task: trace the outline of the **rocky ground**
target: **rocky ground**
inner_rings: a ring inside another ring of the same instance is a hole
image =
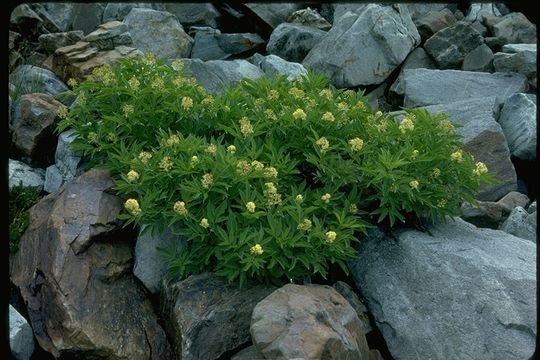
[[[517,8],[489,3],[467,5],[445,4],[287,3],[206,3],[36,3],[19,5],[11,14],[9,32],[9,187],[21,184],[39,189],[44,197],[30,210],[30,224],[16,253],[10,255],[11,298],[9,308],[10,349],[15,359],[81,358],[136,359],[526,359],[532,358],[536,341],[536,269],[537,179],[535,175],[537,131],[536,112],[536,24]],[[147,52],[169,59],[181,58],[206,90],[214,93],[244,77],[253,78],[280,73],[294,78],[310,68],[327,75],[335,87],[364,90],[374,108],[400,116],[402,107],[422,107],[431,112],[445,111],[456,124],[469,152],[484,162],[501,182],[481,189],[478,208],[463,203],[464,216],[428,226],[428,232],[404,229],[389,235],[375,229],[360,242],[358,258],[350,262],[351,276],[340,274],[309,284],[289,284],[279,288],[253,284],[241,290],[213,274],[200,274],[179,282],[167,281],[165,265],[154,247],[174,241],[169,235],[142,234],[122,228],[115,217],[122,209],[121,200],[109,191],[113,183],[106,171],[82,171],[82,157],[70,148],[73,132],[55,133],[58,107],[71,101],[57,97],[70,78],[84,79],[95,67]]]

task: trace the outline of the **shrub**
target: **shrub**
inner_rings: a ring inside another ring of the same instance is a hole
[[[8,198],[9,206],[9,245],[10,253],[14,253],[18,251],[19,242],[22,235],[28,226],[29,224],[29,218],[28,209],[36,203],[40,198],[40,192],[34,188],[30,187],[24,187],[21,183],[9,190]]]
[[[163,249],[174,275],[181,277],[208,270],[242,283],[249,278],[276,283],[298,280],[316,273],[326,276],[330,265],[337,264],[347,273],[346,261],[355,255],[353,244],[361,233],[376,223],[385,222],[392,226],[412,218],[444,219],[446,215],[459,215],[462,201],[475,203],[474,194],[482,183],[494,181],[483,164],[465,153],[451,123],[443,113],[433,116],[422,110],[407,110],[405,118],[399,122],[380,112],[373,113],[362,92],[333,89],[325,77],[312,72],[291,82],[281,76],[241,81],[218,95],[209,94],[193,79],[188,77],[179,60],[169,66],[147,54],[141,58],[122,60],[114,67],[106,66],[95,71],[90,78],[72,89],[78,99],[71,111],[62,110],[59,131],[73,126],[78,134],[74,146],[85,153],[95,164],[111,169],[118,193],[126,198],[126,212],[119,216],[128,223],[142,224],[147,229],[169,229],[188,239],[188,246],[179,250]]]

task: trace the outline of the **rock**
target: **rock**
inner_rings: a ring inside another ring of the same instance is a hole
[[[251,314],[256,304],[272,292],[276,288],[259,285],[247,285],[241,289],[235,284],[229,284],[226,279],[209,273],[190,276],[185,280],[174,283],[164,281],[162,293],[162,307],[163,317],[178,358],[187,360],[202,359],[217,359],[225,353],[249,342],[249,331]]]
[[[133,271],[134,274],[152,294],[156,294],[160,291],[161,284],[169,269],[163,255],[159,252],[158,248],[170,250],[174,247],[175,250],[180,251],[185,245],[185,241],[178,236],[170,232],[167,228],[163,234],[148,231],[140,233],[137,239],[135,250],[135,261]]]
[[[414,107],[452,102],[484,97],[498,96],[502,98],[506,98],[517,92],[524,92],[527,88],[526,77],[520,74],[487,73],[451,70],[411,69],[405,71],[403,76],[404,102],[404,107]]]
[[[26,164],[20,161],[9,159],[8,165],[9,181],[9,189],[21,185],[24,187],[32,187],[36,189],[41,192],[43,190],[45,171],[40,168],[33,168]]]
[[[193,47],[191,53],[191,58],[198,58],[202,60],[223,60],[235,55],[240,55],[249,52],[255,51],[264,47],[265,41],[259,35],[251,33],[243,33],[223,34],[220,30],[207,27],[191,27],[195,34]]]
[[[355,311],[347,301],[335,290],[331,286],[315,285],[302,285],[288,284],[275,291],[257,304],[253,311],[250,330],[253,343],[266,359],[291,359],[295,358],[312,359],[367,359],[369,350],[361,324]]]
[[[512,12],[502,17],[502,19],[492,26],[490,29],[494,36],[501,39],[505,44],[516,43],[528,43],[533,44],[537,43],[536,26],[528,20],[526,16],[519,12]]]
[[[266,75],[271,76],[277,74],[281,74],[286,75],[288,80],[292,81],[298,77],[306,75],[307,71],[304,66],[298,63],[292,62],[287,61],[275,55],[267,55],[261,63],[260,66]]]
[[[12,129],[12,135],[13,147],[21,156],[23,160],[33,165],[41,166],[53,164],[54,160],[54,150],[57,144],[57,139],[54,133],[56,125],[58,120],[57,111],[62,104],[49,95],[40,93],[23,95],[15,105],[18,109],[13,112],[20,115],[13,118]]]
[[[309,6],[305,9],[301,9],[294,12],[288,17],[287,22],[289,23],[293,23],[319,29],[324,31],[328,31],[332,26],[329,22],[318,13],[316,9],[311,9]]]
[[[218,42],[220,47],[226,52],[235,55],[239,55],[250,51],[254,51],[259,49],[264,48],[265,42],[258,34],[250,33],[232,33],[230,34],[221,34],[218,38]]]
[[[143,52],[150,52],[159,58],[172,59],[188,57],[193,43],[193,39],[185,33],[183,27],[174,15],[168,12],[152,10],[153,9],[133,8],[125,18],[124,22],[127,26],[132,37],[134,46]]]
[[[54,96],[60,93],[68,90],[67,86],[52,72],[49,70],[30,65],[19,65],[9,77],[9,82],[17,86],[22,94],[41,92]]]
[[[203,87],[209,92],[213,93],[217,93],[223,90],[224,86],[231,85],[237,82],[243,78],[257,79],[265,74],[256,66],[245,60],[234,60],[230,61],[216,60],[211,60],[204,62],[199,59],[183,59],[184,63],[186,67]]]
[[[344,15],[335,22],[333,27],[321,41],[313,47],[303,61],[303,65],[328,76],[332,84],[337,87],[349,87],[379,84],[385,80],[390,74],[406,57],[409,53],[420,41],[420,37],[410,17],[406,7],[401,5],[384,6],[368,4],[359,15],[351,12]]]
[[[194,26],[206,26],[218,29],[220,13],[211,3],[164,3],[165,10],[175,15],[183,26],[188,28]]]
[[[42,20],[42,25],[45,32],[56,33],[61,31],[57,24],[55,22],[51,15],[48,12],[48,11],[43,4],[37,3],[33,3],[35,4],[31,4],[32,9],[37,13]]]
[[[462,65],[462,70],[467,71],[492,72],[493,68],[493,59],[494,55],[490,48],[485,44],[481,44],[476,48],[470,51],[464,58]]]
[[[128,28],[127,25],[119,21],[112,21],[99,25],[97,29],[84,37],[81,41],[91,43],[91,45],[99,50],[113,50],[116,46],[123,45],[132,45],[132,40],[131,35],[127,32]]]
[[[373,330],[369,318],[369,314],[367,309],[363,302],[349,284],[342,281],[338,281],[331,286],[344,297],[355,310],[357,315],[360,320],[361,324],[361,328],[364,334],[367,334]]]
[[[15,7],[12,11],[10,15],[10,27],[14,30],[21,34],[25,37],[33,40],[41,33],[45,31],[43,27],[43,21],[41,17],[27,4],[23,3]]]
[[[483,37],[488,36],[489,33],[487,27],[484,26],[481,21],[475,21],[470,24],[483,36]]]
[[[529,214],[522,206],[518,206],[513,209],[508,217],[500,227],[503,231],[516,236],[520,238],[525,239],[532,241],[536,243],[537,213],[535,212]]]
[[[426,51],[437,63],[441,69],[460,68],[463,61],[466,55],[473,50],[484,43],[482,35],[470,24],[466,22],[460,21],[449,27],[442,29],[426,40],[424,47]]]
[[[395,359],[530,359],[535,349],[537,329],[536,320],[536,244],[505,233],[499,230],[480,229],[458,218],[427,227],[431,234],[414,230],[403,230],[396,233],[393,238],[387,237],[380,231],[359,241],[358,258],[349,262],[349,267],[352,277],[364,296],[368,307],[383,335],[390,352]]]
[[[52,193],[58,190],[62,185],[64,181],[63,177],[58,168],[55,164],[54,164],[46,168],[45,174],[45,178],[43,186],[43,190],[48,193]]]
[[[525,75],[528,79],[532,87],[536,88],[537,80],[537,65],[536,56],[537,58],[536,45],[533,51],[529,49],[512,53],[496,52],[493,59],[493,65],[496,72],[513,72]]]
[[[257,350],[256,346],[252,345],[240,351],[233,356],[232,355],[231,360],[258,360],[265,359],[265,357]]]
[[[286,20],[293,12],[302,8],[302,4],[298,3],[276,3],[274,4],[270,3],[243,3],[260,18],[269,25],[274,28],[280,24],[286,22]]]
[[[333,9],[332,20],[333,24],[334,24],[345,14],[350,11],[356,14],[360,14],[368,4],[358,3],[338,3],[340,2],[333,4],[334,10]]]
[[[50,2],[46,2],[43,4],[51,18],[58,27],[61,32],[65,32],[73,30],[72,24],[73,22],[74,11],[77,4],[72,3]]]
[[[537,148],[536,146],[537,140],[536,101],[536,96],[522,93],[517,93],[508,98],[504,103],[500,116],[498,120],[504,133],[512,155],[525,160],[535,160]]]
[[[528,213],[531,214],[536,212],[537,210],[537,205],[536,200],[532,202],[527,209]]]
[[[512,191],[507,194],[503,197],[497,202],[505,213],[509,213],[516,207],[520,207],[525,208],[531,202],[527,195],[520,193],[516,191]]]
[[[8,48],[10,52],[16,48],[17,48],[21,39],[21,34],[18,33],[13,31],[9,30],[9,37],[8,44]]]
[[[498,229],[503,216],[503,207],[499,202],[485,201],[480,201],[477,207],[465,202],[462,207],[463,212],[462,219],[480,228],[485,228]]]
[[[444,11],[445,8],[455,12],[457,8],[456,4],[448,3],[406,3],[407,6],[411,15],[411,18],[415,21],[419,19],[429,13],[432,12]]]
[[[9,344],[11,351],[11,355],[17,360],[29,360],[34,352],[35,344],[32,329],[26,320],[13,306],[9,305]]]
[[[41,46],[45,51],[49,55],[54,53],[56,49],[60,48],[65,46],[72,45],[81,40],[84,35],[82,31],[78,30],[79,31],[73,31],[57,33],[45,34],[40,35],[38,39]]]
[[[273,30],[268,41],[266,48],[269,54],[277,55],[286,60],[294,62],[302,62],[311,49],[320,42],[322,38],[326,35],[325,31],[308,26],[298,24],[286,23],[282,23]]]
[[[457,21],[453,14],[451,10],[447,8],[443,8],[442,10],[438,11],[432,11],[427,13],[414,21],[418,31],[422,39],[425,40],[429,38],[438,31],[448,27],[456,23]]]
[[[507,44],[502,47],[502,52],[507,53],[517,53],[524,52],[528,51],[536,53],[537,49],[537,44]]]
[[[482,21],[484,16],[495,16],[499,17],[502,15],[496,5],[492,3],[472,3],[467,10],[467,14],[464,20],[471,22],[478,21]]]
[[[122,229],[117,217],[123,206],[120,198],[111,194],[113,182],[107,172],[102,170],[91,170],[65,185],[57,192],[44,197],[30,211],[30,225],[20,240],[19,251],[10,258],[10,278],[20,291],[28,310],[30,322],[40,346],[56,358],[68,357],[122,359],[169,359],[171,355],[165,334],[158,323],[150,302],[131,274],[132,262],[132,234]]]
[[[418,47],[409,54],[405,60],[402,65],[401,70],[396,80],[392,85],[389,90],[392,93],[400,95],[404,95],[404,91],[402,83],[405,70],[410,69],[422,68],[429,69],[437,69],[437,65],[427,54],[423,48]]]
[[[105,3],[73,3],[72,22],[72,30],[82,30],[86,34],[91,32],[102,23],[102,17],[105,6]]]
[[[165,10],[165,4],[153,3],[106,3],[106,5],[103,12],[102,19],[104,23],[116,20],[121,22],[133,8],[146,8],[163,11]]]
[[[55,163],[64,180],[69,180],[80,175],[81,174],[82,156],[82,152],[71,149],[71,144],[75,139],[76,135],[74,130],[70,129],[59,134],[58,143],[55,154]]]

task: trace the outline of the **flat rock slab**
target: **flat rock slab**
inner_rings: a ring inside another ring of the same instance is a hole
[[[498,230],[480,229],[457,218],[444,224],[432,225],[428,227],[432,235],[414,230],[404,230],[397,233],[394,238],[387,237],[379,230],[374,231],[360,242],[358,258],[349,263],[352,277],[364,296],[391,353],[396,360],[409,359],[484,359],[505,360],[530,359],[535,350],[537,329],[536,296],[536,244]]]

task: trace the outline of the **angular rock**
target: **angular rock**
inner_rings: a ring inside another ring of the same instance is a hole
[[[503,216],[504,210],[502,205],[498,202],[484,201],[480,201],[478,205],[474,207],[468,203],[464,203],[462,207],[463,212],[462,219],[480,228],[485,228],[498,229]]]
[[[43,21],[44,22],[42,24],[46,34],[48,32],[52,33],[56,33],[61,31],[60,29],[48,11],[43,4],[39,3],[33,3],[35,4],[31,4],[32,9],[38,14]]]
[[[531,214],[536,212],[537,210],[537,204],[536,200],[532,202],[527,209],[528,213]]]
[[[250,330],[253,342],[259,351],[268,359],[291,359],[295,358],[314,359],[368,359],[369,349],[358,316],[346,299],[330,286],[316,285],[303,285],[288,284],[275,291],[257,304],[253,311]]]
[[[73,31],[57,33],[45,34],[40,35],[38,39],[41,46],[45,51],[49,55],[54,53],[56,49],[60,48],[65,46],[72,45],[81,40],[84,35],[83,31],[77,30],[79,31]]]
[[[270,3],[243,3],[260,18],[269,25],[274,28],[280,24],[286,22],[286,20],[293,12],[302,8],[302,4],[298,3],[279,3],[274,4]]]
[[[427,54],[423,48],[417,46],[407,57],[403,63],[401,69],[400,73],[395,81],[392,85],[389,90],[391,92],[399,95],[403,95],[404,91],[402,83],[405,70],[410,69],[422,68],[427,69],[437,69],[437,65]]]
[[[164,4],[165,10],[175,15],[183,26],[187,28],[194,26],[206,26],[216,28],[218,29],[220,13],[211,3],[187,3],[169,2]]]
[[[517,53],[529,51],[536,53],[537,49],[537,44],[507,44],[502,47],[502,52],[507,53]]]
[[[342,3],[339,2],[332,4],[333,8],[332,16],[331,17],[332,21],[334,24],[345,14],[350,11],[351,12],[358,14],[360,14],[363,10],[368,4],[362,3]]]
[[[441,69],[460,68],[465,56],[484,42],[482,35],[470,24],[466,22],[460,21],[449,27],[442,29],[426,40],[424,47],[426,51],[437,63]]]
[[[356,312],[357,315],[361,322],[361,328],[365,335],[374,330],[370,322],[368,310],[367,309],[363,302],[349,284],[342,281],[338,281],[331,286],[346,299]]]
[[[220,30],[207,27],[191,27],[192,31],[195,32],[194,41],[191,53],[191,58],[197,58],[203,60],[224,60],[234,55],[238,55],[259,49],[264,46],[265,42],[259,35],[251,33],[243,33],[223,34]]]
[[[218,40],[219,46],[226,52],[234,55],[238,55],[250,51],[254,51],[259,49],[264,48],[265,41],[257,34],[253,33],[234,33],[224,34],[226,33],[219,35]]]
[[[64,106],[50,95],[39,93],[34,93],[22,96],[15,106],[14,114],[18,114],[12,120],[12,138],[14,150],[27,162],[33,165],[43,166],[52,164],[54,161],[54,150],[57,144],[57,138],[54,132],[58,119],[57,112],[59,107]]]
[[[29,38],[33,40],[41,33],[46,31],[43,26],[43,19],[27,4],[23,3],[15,7],[12,11],[10,15],[10,27],[20,33],[25,37]]]
[[[520,193],[516,191],[512,191],[507,194],[497,202],[502,208],[505,213],[510,213],[515,207],[519,207],[526,208],[530,201],[527,195]]]
[[[104,3],[93,2],[95,3],[72,3],[73,8],[71,16],[72,16],[72,30],[82,30],[86,34],[87,34],[95,30],[102,22],[102,17],[105,6]]]
[[[415,20],[414,22],[420,35],[423,41],[429,38],[435,33],[456,23],[457,21],[451,10],[447,8],[443,8],[442,10],[438,11],[432,11],[427,13],[421,17]]]
[[[292,23],[298,24],[319,29],[324,31],[328,31],[332,26],[329,22],[318,13],[316,9],[311,9],[309,6],[305,9],[301,9],[294,12],[288,17],[287,22]]]
[[[48,193],[52,193],[58,190],[62,185],[64,181],[63,177],[58,168],[55,164],[54,164],[46,168],[45,174],[45,178],[43,186],[43,190]]]
[[[24,187],[31,187],[36,189],[39,191],[43,191],[45,171],[40,168],[33,168],[26,164],[17,160],[9,159],[8,165],[9,189],[21,185]]]
[[[230,61],[218,60],[211,60],[204,62],[199,59],[183,59],[184,63],[186,67],[203,87],[209,92],[213,93],[217,93],[223,90],[224,86],[232,85],[243,78],[256,79],[264,75],[261,69],[245,60],[234,60]]]
[[[26,94],[40,92],[46,93],[52,96],[54,96],[69,89],[67,87],[52,71],[31,65],[21,65],[16,68],[14,72],[9,75],[9,82],[18,87],[21,94]]]
[[[321,41],[312,48],[303,61],[303,65],[328,76],[332,84],[337,87],[348,87],[379,84],[385,80],[390,74],[406,57],[410,52],[420,41],[420,37],[411,19],[406,6],[399,5],[391,6],[384,6],[368,4],[359,15],[351,12],[345,14],[335,22],[332,28]]]
[[[72,3],[50,2],[45,2],[44,6],[51,18],[58,27],[60,31],[65,32],[72,30],[73,16],[76,4]]]
[[[525,160],[535,160],[537,149],[536,145],[537,141],[536,96],[522,93],[518,93],[511,96],[505,101],[498,121],[504,133],[512,155]]]
[[[411,69],[405,70],[403,80],[403,87],[405,96],[404,103],[404,107],[414,107],[452,102],[476,98],[496,96],[500,97],[504,99],[515,93],[527,90],[527,80],[525,76],[518,74],[494,73],[495,74],[453,70]]]
[[[163,255],[159,252],[159,248],[170,250],[173,248],[179,252],[185,245],[185,240],[166,229],[163,234],[148,231],[139,234],[135,248],[135,261],[133,271],[134,274],[152,294],[157,294],[160,290],[162,282],[169,270],[168,266]]]
[[[122,21],[133,8],[147,8],[161,11],[165,10],[164,5],[166,4],[152,3],[106,3],[103,13],[102,18],[102,22],[107,22],[117,20]]]
[[[322,38],[326,35],[325,31],[312,27],[298,24],[288,23],[282,23],[273,30],[267,44],[266,49],[269,54],[277,55],[286,60],[294,62],[302,62],[311,49],[320,42]]]
[[[454,12],[458,9],[456,4],[448,3],[407,3],[407,6],[411,15],[411,18],[415,21],[419,19],[427,14],[431,12],[444,11],[445,8],[447,8]]]
[[[514,43],[528,43],[532,44],[537,43],[537,38],[536,25],[530,22],[525,15],[519,12],[512,12],[502,17],[502,19],[495,24],[490,29],[495,37],[501,39],[505,44]]]
[[[240,351],[233,356],[232,355],[231,360],[258,360],[265,359],[265,358],[262,353],[260,353],[254,345],[252,345]]]
[[[513,72],[525,75],[528,79],[530,84],[535,88],[537,83],[537,59],[536,45],[534,50],[529,50],[517,51],[514,53],[509,53],[499,52],[495,53],[493,60],[493,65],[496,72]]]
[[[206,359],[210,360],[217,359],[224,353],[249,342],[249,333],[251,314],[256,304],[276,289],[261,285],[247,285],[241,289],[235,284],[229,284],[226,279],[209,273],[189,276],[186,280],[174,283],[164,281],[162,293],[162,315],[166,322],[167,329],[178,357],[185,360]]]
[[[484,16],[496,16],[498,17],[503,16],[495,4],[491,3],[473,3],[468,8],[466,17],[463,20],[471,22],[478,21],[482,21]]]
[[[135,8],[128,13],[123,22],[127,25],[132,38],[134,46],[142,52],[150,52],[159,58],[172,59],[188,57],[193,43],[193,39],[185,33],[183,27],[175,16],[168,12],[152,10],[153,9]]]
[[[58,143],[55,154],[55,163],[64,180],[69,180],[80,175],[81,174],[82,156],[82,152],[71,149],[71,144],[74,140],[76,135],[74,130],[70,129],[61,133],[58,138]]]
[[[482,44],[469,52],[464,58],[462,65],[462,70],[467,71],[492,72],[493,68],[493,58],[494,56],[492,50],[486,44]]]
[[[91,170],[65,185],[59,192],[47,196],[30,209],[30,224],[20,241],[19,250],[10,260],[10,278],[20,291],[28,310],[30,322],[40,346],[55,357],[126,359],[169,359],[171,355],[165,334],[158,323],[150,302],[131,274],[132,262],[132,234],[122,229],[117,217],[123,206],[120,198],[109,193],[114,184],[107,172],[102,170]]]
[[[127,31],[127,25],[119,21],[112,21],[99,25],[97,29],[84,37],[82,41],[91,43],[91,45],[99,50],[111,50],[120,45],[132,45],[132,40],[131,36]]]
[[[8,48],[10,52],[17,47],[21,38],[21,36],[19,33],[9,30],[9,35]]]
[[[536,243],[537,216],[536,211],[530,214],[522,207],[518,206],[513,209],[508,217],[501,226],[500,229],[508,233],[516,236],[520,238],[525,239],[532,241]]]
[[[34,352],[35,344],[32,329],[26,320],[13,306],[9,305],[9,344],[12,356],[18,360],[29,360]]]
[[[275,55],[268,55],[261,61],[260,66],[266,75],[271,76],[277,74],[281,74],[286,75],[288,80],[291,81],[297,78],[297,77],[306,75],[307,71],[301,64],[287,61]]]
[[[535,349],[537,328],[536,297],[536,244],[498,230],[480,229],[459,219],[448,219],[447,224],[435,224],[428,227],[430,234],[414,230],[404,230],[394,234],[394,238],[386,237],[380,230],[363,239],[359,244],[357,260],[350,261],[349,266],[353,279],[362,292],[391,353],[395,359],[477,359],[485,358],[506,360],[513,359],[530,359]]]

